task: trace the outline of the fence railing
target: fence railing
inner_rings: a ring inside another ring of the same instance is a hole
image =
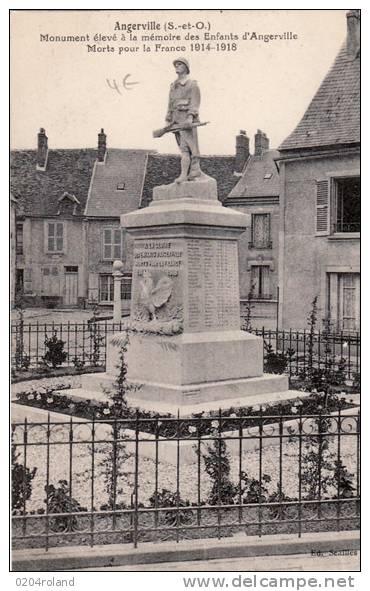
[[[262,337],[265,345],[265,371],[274,371],[274,363],[279,370],[285,365],[285,372],[291,376],[306,377],[314,371],[321,373],[323,378],[328,380],[337,385],[343,385],[348,379],[358,384],[360,379],[361,345],[360,333],[347,333],[343,331],[335,333],[320,331],[313,333],[305,330],[301,331],[285,330],[277,331],[263,329],[252,329],[253,333]],[[280,358],[274,358],[274,354],[279,354]]]
[[[325,530],[338,531],[358,528],[360,507],[360,414],[355,408],[320,414],[304,414],[296,407],[288,414],[264,414],[261,406],[254,417],[218,414],[214,417],[182,418],[142,418],[138,413],[133,419],[53,422],[30,423],[26,421],[13,425],[12,450],[12,470],[13,536],[15,548],[48,547],[69,544],[131,543],[136,547],[140,542],[229,536],[239,532],[259,536],[276,533],[296,533],[299,537],[306,532]]]
[[[308,331],[251,329],[253,333],[263,337],[265,344],[265,371],[287,373],[291,376],[304,376],[313,369],[329,374],[341,385],[347,380],[359,381],[360,363],[361,342],[359,333],[333,333],[319,332],[312,334]],[[12,364],[15,371],[24,369],[40,367],[45,363],[45,356],[48,350],[46,343],[54,334],[64,342],[65,358],[60,365],[81,367],[86,366],[104,366],[106,362],[106,347],[107,337],[123,329],[123,324],[104,321],[99,323],[28,323],[16,323],[11,325],[11,340]],[[279,354],[279,360],[270,353]]]

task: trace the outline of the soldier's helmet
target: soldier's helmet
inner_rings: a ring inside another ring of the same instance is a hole
[[[185,65],[187,69],[187,73],[189,74],[190,72],[190,68],[188,60],[186,58],[180,57],[181,58],[177,58],[173,61],[173,65],[175,65],[177,63],[181,63]]]

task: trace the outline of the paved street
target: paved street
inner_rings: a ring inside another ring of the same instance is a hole
[[[219,559],[203,561],[190,561],[114,567],[82,569],[88,571],[198,571],[238,571],[249,572],[264,571],[268,572],[279,571],[303,571],[307,572],[322,571],[360,571],[360,552],[358,551],[356,556],[336,556],[314,557],[309,554],[303,554],[268,557],[270,556],[225,559]]]
[[[77,322],[78,323],[85,322],[92,317],[92,309],[85,310],[77,309],[63,310],[43,308],[26,308],[24,311],[24,323],[34,323],[38,321],[40,323],[65,323],[69,322],[73,323]],[[14,321],[18,320],[19,314],[14,308],[11,312],[11,320]]]

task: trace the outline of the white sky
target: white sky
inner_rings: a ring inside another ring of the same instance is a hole
[[[244,128],[251,139],[258,127],[270,137],[272,147],[276,147],[295,127],[333,61],[346,35],[346,10],[245,10],[215,11],[52,11],[16,11],[12,12],[11,37],[11,144],[13,149],[35,148],[38,127],[45,127],[51,148],[96,147],[98,130],[103,127],[108,134],[108,147],[156,149],[161,152],[177,152],[172,134],[159,139],[152,139],[152,130],[164,126],[169,84],[175,78],[172,61],[178,53],[132,53],[121,55],[117,53],[87,53],[86,43],[40,43],[40,34],[58,35],[113,34],[115,22],[142,22],[154,20],[160,23],[171,20],[176,24],[201,21],[210,22],[211,32],[232,33],[241,36],[245,31],[261,33],[297,33],[297,41],[238,41],[238,52],[186,53],[191,65],[191,76],[198,80],[202,92],[201,119],[212,123],[199,131],[201,154],[234,154],[235,134]],[[129,91],[121,88],[121,94],[108,87],[107,80],[120,82],[127,73],[131,75],[130,80],[140,82]]]

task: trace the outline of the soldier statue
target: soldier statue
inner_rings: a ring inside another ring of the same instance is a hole
[[[193,181],[204,175],[200,169],[197,127],[206,123],[200,123],[199,117],[200,91],[197,82],[189,78],[190,68],[188,60],[184,58],[176,58],[173,63],[178,78],[170,85],[168,109],[166,117],[166,127],[160,130],[153,132],[154,137],[160,137],[165,133],[173,131],[181,153],[181,173],[175,182],[180,183],[186,181]]]

